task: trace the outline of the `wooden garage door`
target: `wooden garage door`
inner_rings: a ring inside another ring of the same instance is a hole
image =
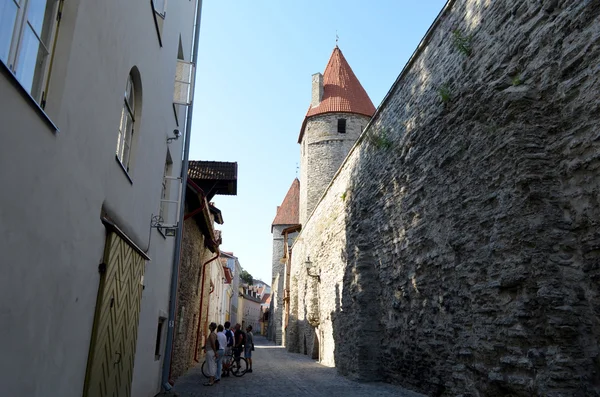
[[[100,268],[101,276],[95,313],[95,318],[87,367],[84,397],[129,397],[131,393],[131,386],[143,283],[144,268],[146,259],[127,241],[114,232],[109,232],[106,244],[103,263]]]

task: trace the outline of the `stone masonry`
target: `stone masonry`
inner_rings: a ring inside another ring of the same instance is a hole
[[[322,363],[336,366],[342,374],[362,379],[390,381],[433,396],[600,396],[600,290],[600,128],[600,2],[596,0],[450,0],[436,20],[306,222],[293,248],[288,350],[311,354],[317,353]],[[308,277],[304,263],[309,254],[320,279]]]
[[[330,113],[311,117],[307,120],[306,129],[301,143],[300,178],[307,185],[301,189],[300,200],[300,223],[304,223],[322,196],[334,175],[361,133],[368,123],[370,117],[356,114],[344,113]],[[337,133],[338,121],[341,117],[346,120],[346,133]]]
[[[207,266],[204,282],[204,295],[202,311],[200,309],[200,295],[202,291],[201,279],[202,265],[216,255],[205,248],[205,237],[200,230],[195,219],[191,218],[184,221],[184,238],[182,242],[182,258],[180,266],[177,308],[177,320],[175,324],[174,341],[174,348],[172,358],[171,379],[175,380],[196,364],[195,356],[201,357],[203,353],[201,348],[204,340],[204,334],[207,330],[207,317],[210,287],[210,266]],[[201,334],[197,352],[195,349],[198,332],[198,324],[201,320]]]
[[[281,261],[284,251],[284,238],[281,231],[288,225],[276,225],[272,227],[273,240],[272,261],[272,272],[273,276],[272,285],[272,295],[270,307],[269,328],[268,337],[278,345],[282,345],[282,327],[283,307],[284,285],[284,278],[285,264]]]

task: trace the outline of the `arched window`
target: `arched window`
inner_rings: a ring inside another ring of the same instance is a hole
[[[134,131],[135,115],[135,90],[133,78],[131,74],[129,74],[126,85],[122,110],[118,134],[118,139],[116,151],[116,156],[126,171],[129,171],[129,163],[131,152]]]

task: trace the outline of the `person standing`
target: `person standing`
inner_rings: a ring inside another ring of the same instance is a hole
[[[245,342],[245,333],[242,331],[241,326],[238,322],[235,326],[234,339],[234,349],[233,347],[234,357],[236,362],[239,366],[239,359],[242,352],[244,348]]]
[[[220,381],[221,375],[222,375],[223,359],[225,352],[225,348],[227,344],[227,339],[225,334],[223,325],[218,325],[217,330],[217,336],[218,346],[216,358],[216,364],[215,383]]]
[[[234,334],[232,330],[230,328],[231,325],[229,321],[224,322],[224,331],[227,341],[227,343],[225,349],[225,357],[230,361],[225,363],[231,366],[231,361],[232,351],[234,344]],[[229,371],[227,371],[221,376],[225,376],[225,377],[229,376]]]
[[[253,372],[252,369],[252,352],[254,349],[253,336],[252,329],[253,329],[251,325],[249,325],[246,330],[246,341],[244,353],[246,359],[248,363],[248,370],[245,372],[249,373]]]
[[[211,322],[209,326],[210,333],[207,339],[205,347],[206,355],[206,361],[208,368],[209,382],[202,384],[205,386],[211,386],[214,384],[216,368],[217,341],[217,335],[215,334],[215,330],[217,327],[216,323]]]

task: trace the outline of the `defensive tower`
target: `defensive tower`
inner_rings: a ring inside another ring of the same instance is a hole
[[[301,146],[300,165],[300,223],[304,224],[310,215],[336,172],[375,111],[375,107],[347,62],[338,46],[336,45],[323,74],[317,73],[312,76],[312,96],[310,105],[302,125],[298,141]]]

